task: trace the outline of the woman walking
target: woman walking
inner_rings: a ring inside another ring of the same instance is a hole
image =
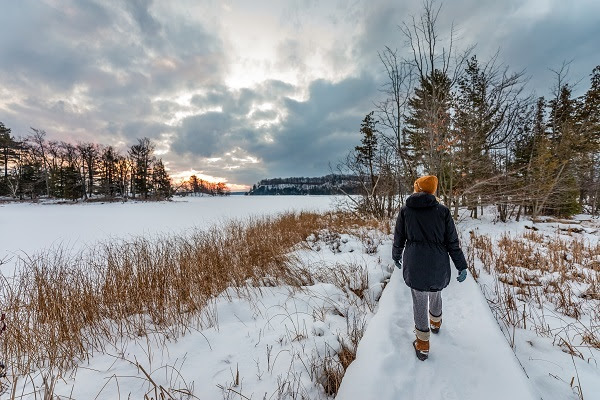
[[[449,209],[439,203],[434,195],[437,190],[438,178],[429,174],[414,181],[414,193],[407,198],[406,205],[401,208],[396,224],[392,256],[398,269],[404,266],[403,275],[404,281],[411,289],[412,294],[416,339],[413,343],[417,358],[424,360],[428,358],[430,332],[439,333],[442,321],[442,302],[441,291],[449,284],[451,273],[449,255],[459,273],[457,280],[462,283],[467,277],[467,265]]]

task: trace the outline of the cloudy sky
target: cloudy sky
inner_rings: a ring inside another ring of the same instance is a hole
[[[174,177],[197,175],[229,182],[235,190],[267,177],[317,176],[329,173],[329,166],[359,142],[359,123],[381,94],[382,68],[376,54],[386,46],[403,49],[404,41],[397,28],[399,24],[420,11],[421,1],[345,0],[318,1],[314,0],[152,0],[0,0],[0,119],[16,136],[27,137],[30,126],[45,130],[51,140],[111,144],[124,151],[139,138],[148,137],[157,143],[157,151]],[[539,95],[547,95],[552,84],[552,69],[571,59],[570,77],[585,90],[591,70],[600,62],[600,0],[446,0],[439,23],[441,34],[453,22],[458,25],[459,47],[477,44],[475,52],[482,61],[500,49],[500,59],[515,70],[525,69],[530,79],[528,89]]]

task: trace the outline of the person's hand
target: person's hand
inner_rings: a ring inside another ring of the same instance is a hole
[[[466,279],[467,275],[467,270],[465,269],[463,270],[461,270],[457,278],[458,283],[459,282],[463,282]]]
[[[402,269],[402,264],[401,260],[394,260],[394,262],[395,266],[399,269]]]

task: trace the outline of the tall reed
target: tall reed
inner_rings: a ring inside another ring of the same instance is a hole
[[[117,346],[122,338],[133,338],[156,334],[173,337],[192,329],[216,323],[216,318],[210,314],[210,305],[216,296],[233,290],[242,295],[247,285],[284,284],[301,287],[312,279],[295,267],[297,262],[289,252],[313,233],[326,228],[342,232],[368,225],[376,226],[375,222],[361,220],[349,214],[331,212],[323,214],[302,212],[230,222],[205,230],[196,230],[191,233],[150,238],[140,237],[129,240],[110,240],[75,253],[60,247],[20,258],[17,276],[3,280],[0,290],[0,310],[7,315],[7,330],[3,333],[0,352],[15,377],[42,367],[65,371],[110,346]]]

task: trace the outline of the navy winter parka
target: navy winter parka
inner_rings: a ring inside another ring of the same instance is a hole
[[[411,194],[401,209],[397,219],[395,230],[392,257],[396,261],[402,259],[404,280],[409,287],[421,291],[439,291],[445,288],[449,283],[451,274],[449,256],[451,257],[456,268],[460,271],[467,268],[467,264],[459,243],[457,232],[452,218],[449,209],[438,202],[434,195],[422,192]]]

